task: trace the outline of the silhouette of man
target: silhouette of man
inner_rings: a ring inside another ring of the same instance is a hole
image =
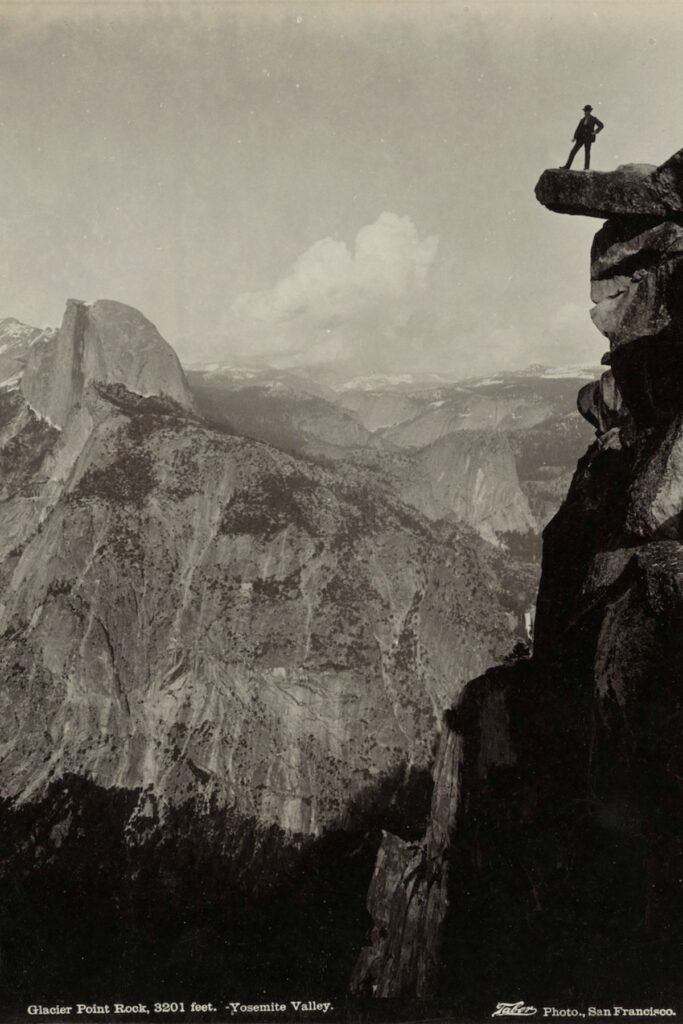
[[[590,151],[597,134],[604,129],[604,124],[596,117],[592,115],[592,106],[587,105],[583,108],[584,116],[579,123],[573,137],[574,144],[566,163],[563,169],[570,169],[575,156],[581,148],[585,147],[585,158],[584,169],[590,169]]]

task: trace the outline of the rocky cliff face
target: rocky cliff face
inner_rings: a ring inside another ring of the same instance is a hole
[[[356,464],[368,466],[375,476],[385,481],[398,496],[431,520],[448,519],[466,524],[493,545],[501,545],[501,537],[509,533],[537,533],[539,529],[518,478],[515,455],[506,433],[468,430],[454,432],[423,448],[409,451],[371,451],[352,453]]]
[[[21,388],[0,391],[0,697],[0,791],[4,837],[0,882],[11,904],[7,942],[53,952],[34,968],[50,990],[80,959],[107,962],[105,931],[123,916],[152,960],[161,948],[168,977],[187,919],[210,915],[236,973],[236,983],[253,976],[253,958],[269,949],[253,900],[276,899],[275,916],[292,891],[309,910],[311,948],[333,940],[326,908],[359,917],[368,855],[381,824],[413,829],[428,796],[427,777],[443,711],[457,698],[465,682],[512,646],[517,628],[502,603],[485,544],[470,532],[431,522],[349,464],[324,466],[216,428],[196,413],[176,357],[143,316],[117,303],[69,303],[60,332],[31,346]],[[293,944],[290,958],[281,951],[301,925],[295,913],[273,932],[271,963],[258,984],[285,977],[335,976],[326,959],[309,968]],[[68,890],[73,920],[95,920],[87,901],[101,908],[102,932],[83,932],[83,950],[51,942],[46,932],[64,915],[50,896]],[[319,878],[352,853],[355,859],[326,886]],[[348,942],[332,959],[350,968],[354,945]],[[106,895],[97,879],[104,864],[110,881]],[[191,966],[203,958],[190,950],[182,955]]]
[[[538,532],[538,527],[520,486],[513,451],[505,434],[470,431],[462,431],[448,435],[418,452],[414,460],[422,470],[434,503],[436,515],[450,514],[472,526],[487,540],[497,544],[500,534]],[[412,503],[419,504],[416,495]]]
[[[546,530],[533,659],[494,670],[470,683],[445,721],[426,840],[409,848],[385,838],[368,899],[376,930],[357,963],[353,985],[382,995],[447,993],[474,1007],[488,989],[493,998],[566,999],[575,1007],[601,993],[673,1000],[680,998],[679,955],[681,940],[683,836],[681,655],[683,651],[683,461],[683,383],[680,376],[680,272],[681,152],[656,171],[639,169],[606,174],[546,171],[537,188],[538,199],[555,211],[611,217],[596,235],[591,258],[593,319],[611,343],[602,380],[582,389],[577,403],[598,435],[577,468],[565,502]],[[445,837],[435,848],[432,835]]]
[[[488,622],[487,598],[441,562],[474,559],[468,572],[475,581],[481,572],[475,553],[455,540],[443,546],[418,519],[377,495],[245,440],[215,435],[200,424],[138,404],[126,393],[116,408],[93,429],[58,501],[16,552],[4,591],[0,628],[3,632],[7,706],[14,709],[2,739],[3,793],[24,800],[41,795],[52,778],[74,771],[105,785],[142,790],[167,803],[197,794],[294,833],[317,834],[343,820],[349,802],[375,781],[407,765],[428,766],[438,717],[467,677],[509,632],[502,612]],[[481,647],[467,633],[466,622],[479,636]]]
[[[457,731],[449,729],[442,740],[434,770],[435,785],[426,837],[420,841],[409,841],[384,831],[368,896],[368,907],[374,922],[370,945],[363,949],[352,978],[352,988],[380,997],[400,995],[405,992],[413,992],[420,997],[432,994],[440,969],[443,924],[448,907],[448,857],[451,840],[462,804],[463,738]]]
[[[5,318],[0,321],[0,386],[9,387],[17,387],[24,370],[29,351],[34,344],[50,337],[55,333],[53,329],[48,328],[44,330],[24,324],[13,318]]]
[[[471,681],[444,718],[444,726],[433,771],[434,786],[426,834],[423,840],[405,841],[390,833],[384,833],[368,894],[367,907],[374,923],[369,944],[362,949],[351,979],[351,987],[356,993],[381,997],[436,997],[443,994],[471,997],[474,985],[486,999],[484,958],[501,958],[493,933],[487,936],[481,909],[488,903],[488,915],[494,919],[510,875],[509,869],[496,878],[501,852],[512,861],[513,874],[519,870],[517,844],[508,843],[516,822],[526,827],[534,804],[523,789],[521,795],[513,781],[528,765],[529,730],[533,723],[529,698],[529,664],[524,658],[516,664],[498,667]],[[454,931],[463,949],[452,953],[448,946],[449,933]],[[513,890],[510,903],[518,896]]]
[[[18,482],[6,474],[3,539],[6,555],[0,622],[8,708],[0,769],[3,794],[23,801],[41,795],[52,778],[79,772],[101,785],[149,791],[157,801],[174,802],[195,792],[293,833],[316,834],[342,820],[347,806],[368,784],[407,765],[427,767],[438,719],[469,675],[509,641],[510,628],[503,610],[490,614],[490,574],[471,540],[443,535],[356,473],[313,466],[258,443],[215,431],[194,416],[184,377],[172,353],[141,315],[115,303],[70,304],[57,337],[33,347],[22,385],[29,409],[14,395],[6,397],[7,442],[1,453],[9,464],[16,453]],[[29,454],[27,432],[41,437]],[[154,381],[158,397],[141,397]]]
[[[37,414],[59,429],[65,426],[70,414],[78,406],[88,383],[119,384],[142,396],[162,395],[189,409],[193,402],[176,354],[149,321],[136,310],[117,302],[101,300],[91,304],[69,299],[60,329],[54,337],[48,336],[31,347],[22,381],[22,390],[27,402]]]
[[[595,217],[602,219],[617,217],[651,217],[660,221],[667,220],[674,221],[683,214],[683,158],[680,151],[659,167],[648,164],[625,164],[610,172],[570,172],[552,169],[544,171],[536,187],[536,196],[541,203],[555,212]]]

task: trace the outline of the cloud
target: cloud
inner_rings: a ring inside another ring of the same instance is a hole
[[[421,239],[411,218],[384,211],[375,222],[360,228],[352,249],[344,242],[329,237],[317,241],[298,258],[289,272],[267,290],[244,293],[236,298],[224,325],[229,334],[232,348],[245,355],[325,362],[354,357],[370,344],[389,344],[418,308],[420,295],[425,289],[438,246],[437,235]]]

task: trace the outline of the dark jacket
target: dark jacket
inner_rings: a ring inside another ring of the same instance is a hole
[[[604,128],[604,124],[596,117],[591,114],[586,118],[581,119],[574,134],[574,141],[583,143],[586,142],[594,142],[597,133]]]

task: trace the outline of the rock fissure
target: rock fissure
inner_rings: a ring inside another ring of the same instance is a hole
[[[110,633],[102,619],[95,618],[103,634],[109,657],[113,677],[118,697],[125,709],[127,715],[130,717],[130,708],[127,695],[118,671],[117,660]]]

